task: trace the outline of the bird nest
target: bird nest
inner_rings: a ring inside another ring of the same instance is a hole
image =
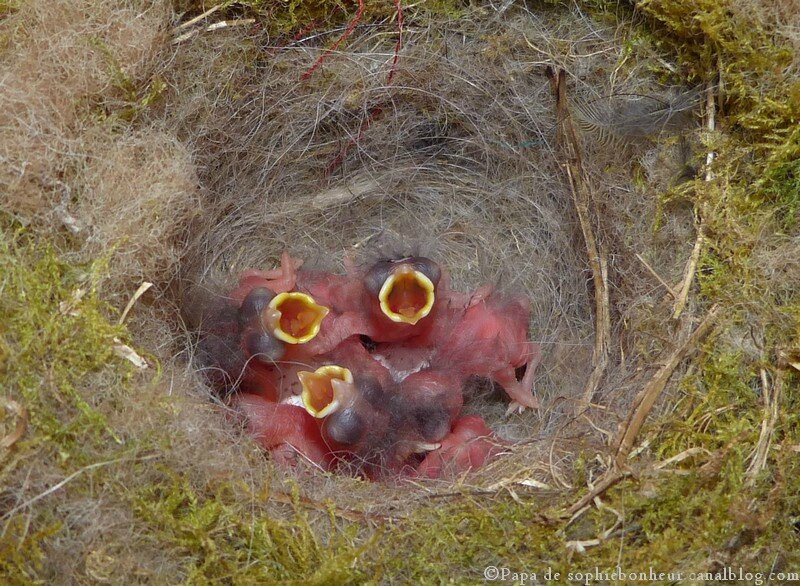
[[[650,357],[664,345],[637,339],[640,321],[658,319],[652,311],[673,289],[660,282],[679,282],[692,249],[693,218],[685,209],[666,212],[634,182],[645,174],[666,185],[687,180],[680,175],[693,165],[692,134],[698,124],[699,93],[660,85],[638,70],[612,76],[622,57],[613,33],[586,19],[571,22],[567,47],[555,48],[557,32],[571,16],[554,10],[535,14],[523,10],[497,22],[403,30],[402,51],[394,59],[397,36],[380,29],[353,32],[346,51],[330,52],[303,37],[283,46],[270,46],[266,36],[238,38],[200,37],[177,55],[195,65],[175,68],[188,76],[171,81],[178,88],[193,88],[190,100],[178,89],[164,115],[190,142],[205,193],[203,215],[197,220],[180,279],[188,289],[223,290],[237,273],[249,268],[272,268],[285,249],[319,269],[342,271],[342,257],[416,252],[435,259],[452,272],[454,289],[469,291],[486,282],[531,301],[530,337],[544,349],[535,387],[542,409],[522,416],[504,417],[506,406],[490,386],[472,385],[466,410],[484,416],[502,439],[512,442],[514,454],[495,466],[542,465],[551,479],[564,477],[576,449],[563,443],[563,435],[599,440],[615,425],[619,407],[629,404],[630,392],[620,383],[642,357],[639,346],[649,344]],[[260,48],[252,62],[220,75],[244,41]],[[637,357],[621,365],[616,355],[621,351]],[[191,315],[191,301],[179,301]]]
[[[448,544],[426,529],[435,523],[451,533],[480,527],[495,553],[513,532],[579,552],[621,538],[622,515],[599,500],[604,492],[632,474],[638,456],[662,460],[648,472],[697,473],[701,486],[725,485],[711,509],[723,528],[736,485],[757,486],[774,446],[781,394],[799,354],[789,341],[795,318],[797,203],[780,190],[794,180],[791,111],[743,86],[752,70],[791,77],[797,65],[782,50],[736,53],[730,45],[742,29],[770,47],[760,30],[730,28],[750,16],[712,13],[719,53],[729,57],[730,99],[717,84],[684,85],[708,55],[690,41],[697,20],[653,6],[672,37],[653,37],[631,13],[590,17],[577,7],[512,5],[470,9],[469,18],[445,17],[420,7],[359,8],[342,27],[298,25],[295,11],[273,15],[296,35],[277,34],[258,10],[222,4],[190,19],[166,3],[34,2],[12,9],[0,25],[8,45],[0,103],[0,180],[5,190],[1,260],[9,276],[1,309],[15,330],[0,336],[0,372],[10,379],[2,440],[9,489],[3,492],[4,550],[28,553],[8,563],[16,576],[57,575],[108,582],[118,575],[151,577],[316,576],[320,581],[350,574],[377,528],[399,523],[415,547],[410,570],[376,554],[368,563],[417,579]],[[543,350],[533,389],[541,408],[507,416],[506,401],[494,386],[479,381],[465,389],[465,414],[478,414],[504,443],[504,454],[479,470],[450,479],[367,481],[322,471],[302,461],[290,469],[274,468],[207,383],[195,357],[198,295],[229,292],[242,270],[274,268],[286,251],[312,268],[342,273],[345,256],[364,259],[410,253],[432,258],[451,272],[453,290],[468,292],[486,283],[531,302],[530,338]],[[757,157],[717,127],[724,108],[763,145]],[[519,529],[533,502],[558,503],[569,522],[556,534],[553,514],[540,517],[536,529]],[[641,491],[686,516],[680,490],[697,493],[688,483],[659,492],[646,482]],[[791,16],[768,11],[757,17],[786,32]],[[747,398],[746,427],[740,426],[730,393]],[[691,360],[714,335],[721,340],[705,363]],[[242,551],[271,560],[262,576]],[[678,58],[659,43],[661,38],[680,38]],[[648,418],[667,422],[645,438],[641,433]],[[748,186],[757,184],[770,208],[760,208]],[[773,521],[753,514],[757,534]],[[97,494],[95,476],[114,487]],[[682,537],[689,548],[706,531]],[[444,2],[443,11],[467,10]]]

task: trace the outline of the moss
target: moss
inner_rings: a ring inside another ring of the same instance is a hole
[[[58,533],[61,528],[60,522],[31,533],[26,529],[24,518],[16,517],[9,522],[0,541],[0,575],[6,579],[8,584],[41,584],[45,582],[37,578],[42,568],[42,564],[45,554],[42,548],[43,542],[48,538]]]
[[[163,481],[140,489],[131,496],[134,512],[152,529],[149,537],[160,547],[176,550],[183,563],[187,583],[204,583],[220,580],[232,583],[270,583],[290,579],[310,584],[350,583],[364,579],[350,570],[359,551],[343,538],[347,531],[339,532],[332,542],[323,545],[309,523],[307,515],[295,501],[292,516],[284,520],[251,514],[235,496],[237,492],[224,485],[207,487],[205,494],[200,494],[184,479],[169,471],[164,471]]]
[[[121,366],[113,351],[116,339],[125,338],[125,329],[108,321],[113,309],[104,304],[98,293],[97,286],[104,272],[105,258],[87,265],[71,265],[60,259],[51,244],[40,244],[24,229],[13,230],[7,227],[1,231],[0,254],[0,272],[3,276],[3,294],[0,303],[0,321],[4,325],[3,339],[16,359],[7,362],[3,375],[12,398],[22,401],[29,411],[31,427],[37,439],[56,441],[66,450],[87,433],[97,436],[114,437],[103,416],[77,389],[81,380],[88,375],[116,362]]]
[[[96,108],[101,119],[106,119],[112,122],[119,120],[124,123],[132,123],[145,111],[159,100],[167,88],[166,84],[161,77],[155,76],[139,82],[128,74],[124,65],[117,58],[105,42],[100,37],[94,37],[88,41],[105,59],[113,86],[116,90],[118,97],[112,104],[108,100],[109,96],[102,96],[103,103]]]
[[[619,517],[609,509],[591,509],[569,526],[559,512],[579,496],[577,489],[544,499],[533,491],[484,495],[458,494],[420,504],[408,517],[389,523],[370,539],[371,528],[333,518],[322,530],[297,501],[285,507],[282,518],[263,512],[270,493],[254,494],[236,483],[192,481],[180,472],[136,461],[133,465],[145,480],[128,485],[113,484],[114,496],[129,506],[140,528],[147,529],[141,541],[177,560],[183,578],[190,583],[246,583],[291,580],[323,584],[357,582],[479,583],[488,564],[537,573],[612,569],[621,563],[626,571],[645,571],[651,568],[705,570],[711,557],[769,569],[779,555],[786,569],[800,564],[800,463],[795,452],[800,441],[800,385],[796,373],[784,372],[784,398],[768,466],[752,487],[745,486],[745,472],[764,417],[758,369],[765,368],[774,381],[778,350],[799,351],[800,300],[796,294],[778,296],[762,286],[752,255],[762,235],[778,229],[794,235],[800,199],[798,183],[800,86],[785,74],[791,55],[771,32],[728,4],[713,1],[644,0],[627,5],[647,19],[633,37],[677,56],[680,82],[724,82],[719,132],[707,138],[706,147],[717,152],[714,183],[699,179],[679,192],[701,210],[709,235],[698,270],[699,304],[721,303],[726,309],[727,327],[752,325],[765,329],[764,363],[755,362],[739,348],[719,340],[709,342],[682,385],[672,411],[645,427],[652,458],[663,460],[691,448],[702,448],[702,455],[675,465],[672,472],[645,473],[607,492],[602,501],[624,519],[606,540],[577,556],[567,542],[592,540],[614,526]],[[88,377],[104,375],[131,393],[132,369],[112,352],[116,339],[131,343],[126,329],[115,324],[116,310],[104,304],[98,285],[114,252],[90,264],[76,264],[30,230],[5,219],[0,235],[0,379],[4,392],[25,405],[31,415],[29,433],[3,456],[1,478],[9,478],[35,453],[66,478],[86,467],[111,462],[76,477],[69,489],[81,496],[113,475],[115,464],[136,453],[170,450],[173,440],[166,431],[153,430],[137,438],[119,438],[106,420],[103,399],[86,393]],[[6,583],[31,583],[42,577],[47,543],[63,536],[64,527],[46,507],[28,515],[12,514],[0,541],[0,573]],[[355,3],[276,2],[225,3],[221,16],[256,15],[284,34],[313,25],[322,29],[353,20]],[[118,88],[134,110],[119,115],[131,121],[163,91],[156,80],[137,87],[114,62]],[[366,19],[392,15],[393,2],[368,2]],[[167,397],[153,404],[156,421],[167,421],[176,414]],[[455,15],[462,9],[461,2],[426,3],[427,10]],[[591,10],[617,14],[618,2],[584,2]],[[574,481],[582,486],[590,468],[589,458],[579,458]],[[176,7],[193,15],[205,9],[195,2],[178,2]],[[626,53],[632,60],[643,45],[637,42]]]
[[[153,424],[134,437],[119,437],[103,415],[120,407],[116,402],[129,399],[143,380],[131,376],[132,369],[112,352],[115,344],[129,340],[125,327],[115,324],[116,310],[104,304],[98,286],[113,259],[103,258],[88,264],[72,264],[49,243],[42,243],[29,231],[6,220],[0,235],[0,338],[8,356],[0,370],[0,386],[4,394],[22,404],[30,414],[26,435],[9,450],[0,451],[0,479],[6,480],[3,498],[11,498],[9,478],[27,479],[30,466],[46,468],[48,476],[62,477],[65,485],[57,493],[76,499],[91,499],[96,486],[105,486],[106,497],[127,505],[147,531],[139,543],[178,558],[187,583],[225,582],[230,583],[272,583],[277,579],[299,579],[312,584],[348,583],[360,576],[351,569],[363,546],[354,544],[354,529],[336,519],[323,531],[318,521],[313,529],[307,514],[296,500],[287,519],[274,518],[265,509],[270,493],[250,494],[245,486],[208,482],[200,486],[190,482],[180,470],[153,469],[153,455],[171,450],[176,439],[170,432],[169,420],[177,416],[175,401],[164,395],[147,405]],[[12,584],[34,583],[47,573],[44,567],[49,543],[67,538],[70,529],[60,521],[62,515],[39,493],[32,498],[23,491],[10,502],[28,499],[31,504],[7,511],[0,540],[0,582]],[[91,379],[100,375],[116,392],[94,398],[86,393],[99,388]],[[104,573],[101,553],[92,552],[86,562],[86,572]]]

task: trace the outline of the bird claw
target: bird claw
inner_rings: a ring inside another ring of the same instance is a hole
[[[509,404],[504,416],[508,417],[515,413],[519,413],[520,414],[524,412],[526,408],[525,406],[521,404],[516,401],[512,400]]]

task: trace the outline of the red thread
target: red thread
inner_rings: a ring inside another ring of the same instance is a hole
[[[390,85],[396,72],[396,66],[399,59],[399,54],[402,47],[404,15],[401,5],[401,0],[393,0],[397,11],[398,37],[395,45],[393,58],[389,73],[387,77],[386,86]]]
[[[351,20],[343,34],[335,41],[333,45],[320,56],[309,69],[305,71],[301,77],[302,81],[308,79],[314,72],[330,55],[332,53],[337,50],[341,43],[348,38],[349,38],[360,21],[365,9],[365,4],[364,0],[358,0],[358,9],[353,19]]]
[[[374,121],[384,110],[377,105],[370,110],[360,126],[357,135],[348,142],[326,168],[325,177],[329,176],[340,166],[350,149],[359,142]],[[403,40],[404,15],[401,4],[401,0],[393,0],[397,11],[398,38],[395,44],[392,61],[386,81],[386,86],[391,85],[396,71]],[[339,45],[339,43],[352,33],[352,29],[360,16],[363,6],[363,0],[359,0],[359,11],[346,32],[334,45],[331,50],[319,58],[312,67],[304,74],[303,79],[307,78],[321,63],[324,58]]]

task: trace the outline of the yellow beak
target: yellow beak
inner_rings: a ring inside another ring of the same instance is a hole
[[[407,323],[413,325],[428,315],[432,309],[435,299],[435,287],[432,281],[423,273],[407,265],[401,265],[385,281],[378,295],[381,311],[391,320],[398,323]]]
[[[265,311],[263,318],[265,327],[278,339],[290,344],[303,344],[309,342],[318,334],[323,320],[330,311],[327,307],[317,304],[311,296],[301,292],[284,292],[274,297]]]
[[[317,418],[323,418],[335,412],[347,401],[346,390],[351,387],[353,380],[352,372],[347,369],[336,365],[328,365],[318,368],[315,372],[303,371],[297,373],[302,386],[301,397],[305,408],[309,414]]]

